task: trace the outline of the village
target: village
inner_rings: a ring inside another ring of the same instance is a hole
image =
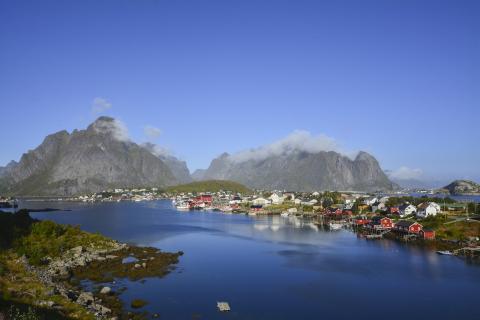
[[[386,238],[408,242],[414,241],[423,243],[437,239],[436,243],[440,243],[442,248],[461,249],[464,254],[466,249],[470,247],[468,254],[478,255],[480,249],[478,245],[480,224],[476,202],[471,213],[468,212],[472,204],[457,202],[449,198],[429,198],[425,196],[420,198],[389,196],[378,196],[359,193],[319,192],[306,193],[286,192],[260,192],[244,196],[225,192],[196,194],[188,193],[179,194],[173,197],[173,203],[178,210],[183,211],[201,210],[206,211],[219,211],[227,214],[240,213],[254,216],[261,215],[279,215],[285,218],[294,217],[312,220],[314,224],[331,231],[336,231],[342,229],[348,229],[367,239],[377,239]],[[438,250],[439,254],[454,254],[458,251]],[[459,231],[455,224],[471,226],[467,229],[463,228]]]
[[[44,201],[69,201],[90,203],[103,202],[171,200],[173,207],[182,212],[204,212],[215,211],[227,214],[243,214],[251,216],[279,216],[283,218],[292,218],[309,219],[314,224],[330,231],[345,229],[351,230],[366,239],[378,239],[387,238],[409,242],[416,241],[434,241],[449,244],[444,248],[477,248],[480,235],[476,227],[480,225],[477,204],[457,202],[449,198],[429,198],[429,194],[421,197],[413,197],[393,195],[378,195],[355,192],[295,192],[255,190],[248,194],[221,190],[216,192],[177,192],[153,188],[117,188],[92,194],[65,198],[37,198],[25,200]],[[17,199],[1,198],[0,202],[4,208],[18,208]],[[469,226],[473,221],[472,228],[455,228],[455,224]],[[438,253],[452,254],[446,250]]]

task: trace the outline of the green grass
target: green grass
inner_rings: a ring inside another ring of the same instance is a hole
[[[251,194],[252,190],[241,184],[236,182],[225,180],[210,180],[206,181],[200,181],[187,184],[180,185],[169,187],[165,190],[168,192],[175,193],[189,193],[210,192],[229,191],[235,193],[247,194]]]
[[[23,210],[14,214],[10,213],[0,213],[0,251],[11,250],[20,255],[26,255],[30,263],[37,265],[41,264],[43,258],[47,256],[54,258],[77,246],[107,248],[113,244],[112,240],[97,234],[93,234],[81,231],[78,227],[57,224],[51,221],[39,221],[31,218],[28,212]]]

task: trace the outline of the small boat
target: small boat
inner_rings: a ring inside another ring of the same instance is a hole
[[[452,252],[448,250],[441,250],[436,252],[438,253],[436,254],[445,255],[453,255],[453,252]]]
[[[343,224],[339,223],[330,222],[329,225],[330,230],[341,230],[343,226]]]
[[[182,211],[189,211],[190,209],[190,207],[188,203],[180,202],[179,204],[178,202],[176,206],[177,210]]]
[[[280,215],[280,216],[285,218],[289,217],[289,213],[285,211],[286,212],[282,212]]]

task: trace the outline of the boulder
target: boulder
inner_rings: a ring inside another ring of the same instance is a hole
[[[77,301],[76,302],[81,305],[86,306],[93,304],[94,300],[94,297],[92,293],[88,292],[82,292],[77,299]]]
[[[110,294],[112,291],[113,290],[109,287],[103,287],[100,292],[100,294]]]

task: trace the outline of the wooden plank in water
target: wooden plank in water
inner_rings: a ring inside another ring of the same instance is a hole
[[[228,302],[217,302],[217,307],[219,310],[219,311],[223,312],[227,312],[231,310],[229,305]]]

